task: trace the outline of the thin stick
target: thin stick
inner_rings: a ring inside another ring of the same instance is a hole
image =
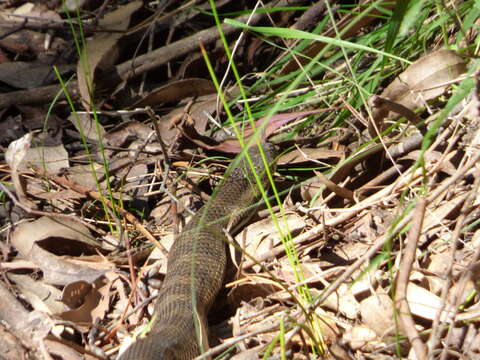
[[[409,304],[407,300],[407,288],[409,283],[410,273],[414,262],[417,245],[422,229],[425,212],[427,203],[424,199],[420,199],[417,203],[415,208],[411,227],[408,234],[408,239],[404,255],[402,258],[397,280],[395,296],[395,301],[399,308],[399,317],[409,341],[413,348],[417,359],[420,360],[427,360],[427,349],[425,345],[422,341],[416,328],[410,310]]]

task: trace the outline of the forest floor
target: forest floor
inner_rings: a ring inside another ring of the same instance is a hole
[[[165,274],[168,250],[185,223],[209,197],[230,162],[248,142],[273,142],[278,148],[277,168],[272,177],[268,200],[238,234],[232,234],[242,249],[241,259],[229,265],[230,275],[209,314],[210,350],[198,358],[273,359],[480,359],[480,112],[479,45],[480,6],[478,1],[326,1],[276,0],[264,3],[246,0],[191,1],[49,0],[41,1],[7,0],[0,3],[0,300],[0,359],[114,359],[139,333],[147,331],[154,303]]]

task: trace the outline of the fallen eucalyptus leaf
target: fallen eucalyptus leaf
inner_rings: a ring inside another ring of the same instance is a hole
[[[444,93],[450,82],[456,79],[467,70],[466,61],[452,50],[442,49],[422,57],[411,65],[403,72],[382,92],[381,97],[397,103],[408,109],[413,110],[424,105],[427,101],[437,97]],[[401,116],[397,113],[391,113],[389,116],[389,107],[381,105],[378,107],[374,107],[372,113],[374,121],[379,125],[379,122],[388,116],[390,120],[394,120]],[[372,136],[377,136],[372,126],[369,130]]]

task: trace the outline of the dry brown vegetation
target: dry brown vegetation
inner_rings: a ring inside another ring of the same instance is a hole
[[[0,3],[0,249],[0,359],[111,359],[150,321],[152,303],[166,271],[166,256],[176,234],[209,195],[240,146],[231,126],[234,121],[245,126],[245,140],[254,134],[276,143],[281,151],[270,201],[235,238],[244,254],[230,264],[230,275],[210,314],[210,350],[199,358],[211,355],[238,359],[275,358],[396,359],[480,359],[479,307],[480,267],[480,113],[478,67],[478,1],[420,2],[273,1],[262,5],[253,1],[216,0],[217,12],[249,26],[250,32],[228,21],[220,24],[239,76],[234,76],[208,1],[38,1],[9,0]],[[269,121],[261,133],[252,130],[252,119],[258,127]],[[254,7],[277,10],[250,14]],[[212,71],[221,83],[221,93],[212,78]],[[230,108],[219,101],[222,92]],[[205,53],[213,69],[206,66]]]

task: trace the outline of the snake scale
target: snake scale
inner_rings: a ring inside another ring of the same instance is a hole
[[[168,255],[167,272],[154,307],[154,317],[150,331],[145,337],[136,340],[118,360],[133,360],[174,359],[189,360],[197,356],[208,348],[206,318],[208,311],[223,283],[227,259],[226,250],[227,240],[223,230],[236,226],[253,212],[252,207],[258,201],[260,194],[252,170],[244,157],[237,165],[226,172],[231,174],[226,177],[215,190],[211,198],[193,217],[176,239]],[[255,171],[265,187],[268,183],[265,168],[259,149],[255,144],[248,150]],[[267,161],[272,171],[274,167],[275,149],[273,145],[264,143],[263,150]]]

